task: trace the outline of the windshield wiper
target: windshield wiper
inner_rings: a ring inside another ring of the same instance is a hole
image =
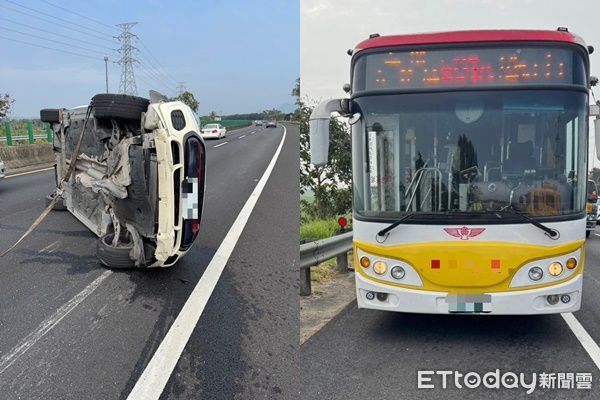
[[[492,211],[489,213],[494,213],[500,217],[501,213],[505,211],[509,211],[513,215],[519,216],[523,220],[528,222],[540,229],[544,231],[551,239],[558,239],[560,236],[560,232],[557,230],[549,227],[541,223],[536,221],[528,215],[526,213],[522,213],[515,209],[513,205],[512,204],[496,211]]]
[[[435,215],[435,216],[439,216],[439,214],[433,213],[412,213],[404,216],[394,222],[388,226],[377,233],[377,236],[382,237],[401,224],[405,221],[412,218],[417,216],[419,217]]]

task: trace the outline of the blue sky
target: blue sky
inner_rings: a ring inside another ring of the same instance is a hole
[[[200,102],[199,115],[213,111],[224,114],[252,112],[272,108],[290,108],[294,101],[290,94],[299,73],[299,0],[180,0],[174,1],[108,0],[68,1],[54,0],[0,0],[0,93],[9,92],[14,99],[12,118],[37,117],[41,108],[68,107],[86,104],[93,95],[105,91],[104,54],[109,56],[109,90],[118,93],[120,66],[113,64],[119,57],[114,50],[120,46],[110,37],[119,33],[118,28],[110,28],[118,23],[134,21],[139,22],[132,30],[141,40],[135,44],[140,51],[138,58],[142,62],[135,69],[138,94],[146,96],[150,85],[172,96],[176,93],[177,82],[184,81],[185,88],[193,93]],[[4,39],[8,38],[86,55],[82,56],[58,52]],[[64,36],[53,35],[33,28],[47,30]],[[107,25],[100,24],[83,17],[88,17]]]

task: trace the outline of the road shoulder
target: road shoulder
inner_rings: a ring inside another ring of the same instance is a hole
[[[330,281],[324,283],[312,282],[313,293],[309,296],[301,296],[300,301],[300,343],[301,345],[320,330],[351,303],[356,299],[355,293],[354,272],[336,274]]]

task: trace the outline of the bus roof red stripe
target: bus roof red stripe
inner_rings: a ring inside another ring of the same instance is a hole
[[[469,43],[480,42],[504,42],[527,41],[544,41],[568,43],[582,45],[585,49],[586,45],[582,38],[570,32],[560,31],[534,30],[474,30],[470,31],[460,31],[429,33],[410,34],[404,35],[382,36],[363,41],[355,47],[355,52],[373,48],[404,46]]]

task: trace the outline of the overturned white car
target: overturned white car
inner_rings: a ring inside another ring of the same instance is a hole
[[[112,94],[98,94],[92,98],[90,105],[69,110],[45,109],[40,112],[42,121],[51,123],[53,127],[56,164],[57,191],[47,198],[48,204],[53,203],[53,209],[66,209],[98,236],[97,255],[102,263],[112,268],[171,266],[190,249],[199,232],[205,185],[205,147],[194,115],[189,107],[180,101],[167,101],[159,96],[150,100],[140,97]]]

